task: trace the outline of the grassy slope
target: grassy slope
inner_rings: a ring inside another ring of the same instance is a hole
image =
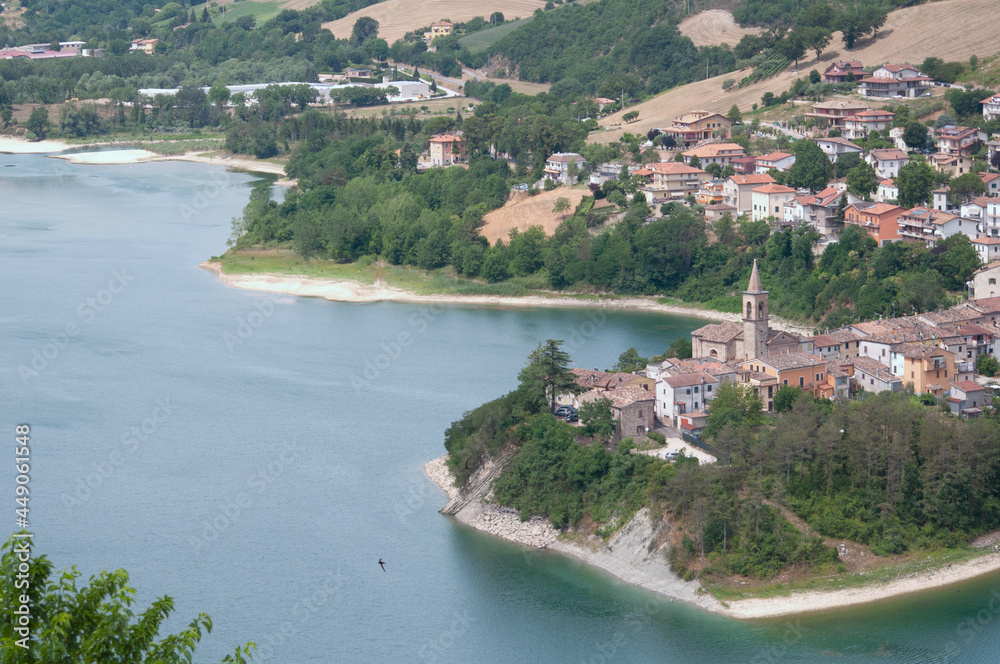
[[[835,34],[831,45],[818,61],[811,51],[799,64],[798,75],[790,69],[775,77],[738,90],[722,91],[722,82],[728,78],[740,79],[749,72],[736,72],[676,88],[641,104],[632,106],[601,121],[602,126],[620,123],[622,128],[612,131],[591,133],[590,140],[605,143],[618,140],[624,132],[645,133],[651,128],[669,126],[673,119],[687,111],[698,108],[725,113],[735,102],[744,113],[768,91],[778,95],[790,87],[795,78],[807,75],[810,69],[825,70],[835,59],[857,59],[866,65],[875,65],[890,61],[919,64],[924,58],[932,56],[950,60],[966,61],[974,53],[981,58],[996,55],[1000,50],[996,37],[1000,32],[1000,12],[996,11],[996,0],[943,0],[938,2],[898,10],[891,13],[877,40],[864,40],[850,52],[845,49],[839,32]],[[639,120],[629,125],[621,123],[623,112],[639,110]],[[928,38],[928,26],[935,26],[933,38]]]

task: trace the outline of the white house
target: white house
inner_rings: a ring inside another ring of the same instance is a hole
[[[783,216],[783,205],[794,198],[796,192],[794,188],[789,187],[775,183],[770,183],[751,189],[751,215],[753,221],[772,219],[781,220]]]
[[[977,251],[983,264],[989,264],[1000,260],[1000,237],[981,237],[971,241],[973,246]]]
[[[897,176],[900,168],[908,163],[909,159],[906,153],[900,150],[893,148],[886,149],[874,149],[864,157],[865,161],[873,167],[880,178],[893,178]]]
[[[674,376],[662,376],[657,380],[656,391],[655,413],[661,421],[675,427],[679,426],[679,415],[705,410],[707,402],[713,399],[718,390],[719,380],[707,372],[693,372]]]
[[[817,144],[832,162],[835,162],[840,155],[848,153],[855,153],[860,155],[865,152],[864,148],[859,146],[845,138],[837,137],[822,137],[814,139]]]
[[[972,279],[966,283],[970,299],[1000,297],[1000,286],[998,286],[998,278],[1000,278],[1000,262],[993,262],[982,267],[972,274]]]
[[[786,171],[795,163],[795,155],[784,152],[774,152],[756,157],[756,163],[755,168],[757,174],[764,174],[773,168],[779,171]]]
[[[919,97],[934,80],[929,77],[925,76],[917,69],[909,65],[887,64],[875,69],[869,77],[864,78],[860,81],[858,91],[863,95],[871,97],[887,98],[894,97]]]
[[[877,201],[884,202],[897,201],[899,196],[898,186],[895,183],[893,179],[887,179],[880,182],[875,196]]]
[[[845,121],[843,136],[848,139],[863,139],[875,131],[882,132],[891,127],[894,116],[894,113],[882,110],[869,109],[848,117]]]
[[[545,177],[568,186],[576,183],[572,177],[571,179],[569,172],[571,163],[576,163],[576,169],[582,169],[586,163],[583,157],[576,153],[555,153],[546,160],[544,171]]]
[[[995,94],[990,97],[979,102],[983,105],[983,112],[984,120],[988,121],[995,119],[1000,119],[1000,94]]]

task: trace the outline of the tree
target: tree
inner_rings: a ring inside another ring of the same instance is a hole
[[[815,69],[809,71],[809,80],[811,84],[816,84],[821,82],[822,78],[821,74]]]
[[[982,179],[974,172],[967,172],[953,179],[949,184],[948,201],[955,206],[959,206],[967,202],[977,196],[983,195],[986,191],[986,186]]]
[[[49,50],[58,52],[61,51],[61,45],[59,41],[58,40],[54,40],[50,43],[49,48]]]
[[[1000,373],[1000,362],[994,357],[985,354],[977,356],[975,368],[976,368],[976,373],[988,377],[993,377]]]
[[[836,178],[846,178],[847,174],[854,168],[865,163],[861,156],[855,152],[849,152],[840,155],[834,165],[834,173]]]
[[[209,102],[216,106],[217,112],[221,114],[224,110],[226,104],[229,100],[231,95],[229,88],[220,82],[217,82],[209,89],[207,97]]]
[[[925,162],[919,161],[910,161],[900,169],[894,180],[899,192],[899,204],[904,207],[911,208],[926,203],[930,200],[934,184],[935,170]]]
[[[797,158],[787,172],[787,185],[798,188],[807,188],[814,193],[826,187],[833,169],[832,163],[815,141],[807,139],[798,139],[791,148]]]
[[[804,390],[795,386],[787,385],[782,385],[776,390],[773,401],[773,407],[776,412],[782,412],[791,410],[797,399],[802,395],[806,394]]]
[[[0,109],[0,119],[2,119],[5,127],[10,125],[12,118],[13,114],[13,110],[10,106],[6,106]]]
[[[494,25],[502,24],[505,21],[504,14],[498,11],[492,13],[489,18],[489,22]]]
[[[175,96],[178,119],[186,120],[191,128],[203,126],[207,122],[208,110],[208,97],[201,88],[193,85],[185,85],[179,89]]]
[[[372,18],[367,16],[362,16],[356,21],[353,27],[350,41],[358,46],[370,38],[377,38],[379,30],[379,22]]]
[[[49,116],[48,111],[44,106],[39,106],[33,110],[26,124],[28,130],[35,134],[39,141],[45,138],[47,129],[49,122]]]
[[[552,209],[553,213],[558,215],[564,219],[565,217],[565,212],[570,209],[571,205],[568,199],[563,197],[559,197],[556,201]]]
[[[927,127],[918,121],[914,120],[910,120],[904,125],[903,138],[904,143],[909,147],[914,148],[921,148],[925,145],[928,133]]]
[[[742,114],[739,109],[737,105],[734,103],[727,114],[727,117],[733,125],[741,124],[742,119]]]
[[[846,177],[846,184],[849,191],[869,201],[871,196],[878,189],[879,183],[879,178],[874,168],[866,162],[855,167],[849,171]]]
[[[990,97],[994,93],[990,90],[980,89],[974,89],[970,91],[966,91],[957,87],[953,87],[945,93],[945,97],[954,110],[959,119],[966,118],[970,116],[978,116],[982,113],[981,100]]]
[[[555,408],[556,397],[563,394],[578,394],[585,390],[575,382],[576,376],[568,368],[570,356],[561,349],[562,340],[549,339],[542,343],[529,355],[527,364],[518,375],[521,390],[525,397],[528,408],[533,412],[540,412],[547,404],[551,413]]]
[[[60,112],[60,131],[66,134],[78,137],[102,133],[104,130],[103,123],[94,104],[85,104],[80,107],[73,105],[64,105]]]
[[[578,415],[583,426],[584,434],[608,441],[615,432],[615,421],[611,409],[612,401],[606,397],[582,403],[578,411]]]
[[[688,165],[693,168],[701,168],[701,163],[700,158],[696,155],[694,155],[689,158]]]
[[[685,337],[679,337],[672,342],[668,347],[667,356],[671,358],[684,359],[691,358],[693,350],[691,340]]]
[[[612,367],[612,371],[629,373],[638,371],[645,368],[649,361],[648,359],[640,356],[636,348],[632,347],[621,353],[617,363]]]
[[[79,571],[74,567],[54,576],[54,566],[45,555],[32,556],[27,578],[18,572],[26,554],[30,555],[30,540],[11,537],[4,546],[0,566],[0,640],[4,653],[3,661],[30,664],[53,661],[68,662],[114,662],[144,664],[191,661],[195,650],[203,635],[212,632],[212,622],[209,615],[202,613],[177,634],[158,639],[160,628],[174,610],[174,600],[168,596],[157,599],[144,611],[136,615],[132,608],[136,591],[129,586],[129,574],[123,569],[91,576],[85,585],[78,587]],[[223,659],[223,663],[246,664],[256,646],[250,642]],[[30,607],[32,628],[29,635],[18,631],[18,610],[20,606]]]

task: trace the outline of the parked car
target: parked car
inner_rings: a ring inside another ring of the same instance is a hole
[[[576,412],[574,407],[570,405],[562,405],[555,408],[554,415],[558,417],[565,417],[570,414]]]
[[[571,423],[579,421],[579,419],[578,415],[574,412],[568,414],[565,418],[565,422]]]

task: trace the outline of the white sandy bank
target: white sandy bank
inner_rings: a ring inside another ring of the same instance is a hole
[[[734,601],[724,605],[709,594],[699,592],[698,582],[685,582],[670,570],[666,559],[667,545],[650,547],[650,542],[657,539],[657,525],[652,523],[646,508],[606,543],[593,536],[583,542],[562,540],[546,520],[537,517],[522,523],[515,511],[495,505],[490,499],[490,489],[503,461],[489,462],[471,478],[464,490],[459,491],[443,456],[424,465],[426,474],[448,494],[449,502],[441,512],[452,515],[461,523],[508,540],[530,546],[548,549],[574,557],[605,571],[626,582],[672,598],[691,603],[710,611],[740,619],[768,618],[852,606],[956,583],[1000,570],[1000,553],[991,553],[967,562],[914,574],[909,577],[877,585],[826,592],[814,591],[794,593],[787,596]]]
[[[34,142],[27,141],[21,138],[5,136],[0,138],[0,153],[23,154],[34,154],[58,152],[70,149],[72,146],[64,142],[55,140],[46,140]]]
[[[382,284],[363,284],[355,281],[314,278],[301,275],[257,274],[226,274],[218,261],[208,261],[199,266],[216,272],[222,282],[231,287],[267,292],[323,298],[333,301],[353,303],[369,303],[387,301],[418,303],[446,303],[479,306],[496,306],[630,309],[724,321],[741,322],[739,315],[699,308],[662,304],[649,297],[638,297],[585,300],[560,295],[546,296],[537,295],[514,297],[500,296],[439,294],[423,295]],[[801,333],[811,333],[811,329],[773,318],[770,327]]]

